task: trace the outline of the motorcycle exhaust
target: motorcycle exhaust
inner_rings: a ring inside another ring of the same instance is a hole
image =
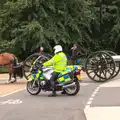
[[[62,86],[64,87],[62,88],[67,88],[75,85],[75,82],[72,83],[67,85]]]

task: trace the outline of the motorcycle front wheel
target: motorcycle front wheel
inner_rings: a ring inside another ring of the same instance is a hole
[[[75,85],[74,86],[70,86],[70,87],[64,89],[64,91],[65,91],[67,95],[72,96],[76,95],[79,91],[80,89],[80,85],[78,81],[75,81]]]
[[[32,95],[38,95],[41,91],[41,87],[40,89],[39,83],[33,80],[34,81],[28,81],[27,84],[27,91]]]

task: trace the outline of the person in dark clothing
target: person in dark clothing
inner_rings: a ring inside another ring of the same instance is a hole
[[[87,50],[81,46],[77,44],[74,44],[72,48],[71,47],[72,53],[72,57],[75,59],[79,58],[84,55]]]
[[[86,55],[87,53],[87,49],[86,49],[80,45],[76,43],[72,45],[74,46],[71,48],[72,52],[72,63],[75,64],[76,64],[76,61],[80,61],[80,58]],[[86,68],[82,67],[82,70],[85,71],[85,69]]]

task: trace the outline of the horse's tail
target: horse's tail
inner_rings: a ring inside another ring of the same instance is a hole
[[[18,58],[13,54],[14,60],[13,61],[13,65],[16,66],[18,62]]]
[[[18,62],[18,58],[14,55],[12,56],[14,57],[13,64],[14,68],[17,68],[15,69],[14,69],[14,73],[12,74],[17,75],[21,78],[23,77],[23,68],[21,63],[21,66],[16,67]]]

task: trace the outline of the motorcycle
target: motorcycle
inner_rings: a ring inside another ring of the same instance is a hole
[[[81,73],[81,67],[78,65],[69,65],[71,66],[67,66],[65,71],[61,72],[58,76],[58,78],[55,82],[56,86],[56,91],[64,91],[67,95],[71,96],[75,95],[79,92],[80,88],[80,85],[79,80],[81,80],[80,71]],[[30,71],[30,74],[28,78],[27,85],[27,91],[32,95],[38,95],[41,91],[42,89],[44,92],[48,91],[52,91],[50,81],[51,75],[53,71],[53,69],[50,65],[50,67],[42,67],[38,66],[36,67],[32,67]]]

